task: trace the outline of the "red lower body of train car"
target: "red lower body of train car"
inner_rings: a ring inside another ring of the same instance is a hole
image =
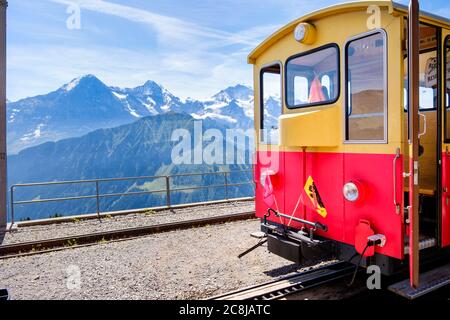
[[[268,234],[269,250],[294,262],[301,262],[310,258],[321,259],[332,257],[342,260],[349,260],[362,250],[359,244],[367,242],[367,237],[371,235],[382,235],[386,239],[382,246],[375,246],[363,254],[372,257],[371,264],[378,264],[385,275],[395,273],[397,269],[405,267],[405,241],[407,237],[403,174],[403,157],[392,154],[366,154],[305,152],[258,152],[255,168],[256,196],[256,216],[262,219],[262,230]],[[308,179],[312,179],[320,196],[321,201],[326,210],[326,216],[320,214],[310,206],[305,205],[304,188]],[[264,200],[265,195],[264,178],[269,173],[275,201],[271,207],[274,211],[283,213],[283,217],[273,214]],[[348,201],[343,194],[343,186],[350,182],[356,183],[360,192],[357,201]],[[307,220],[314,223],[318,222],[326,227],[326,231],[312,230],[310,226],[300,223],[297,219]]]

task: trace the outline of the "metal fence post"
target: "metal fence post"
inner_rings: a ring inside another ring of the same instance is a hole
[[[14,217],[14,184],[10,189],[10,204],[11,210],[10,208],[11,216],[11,227],[13,226],[15,218]]]
[[[228,172],[224,172],[225,184],[225,200],[229,200],[228,189]]]
[[[169,209],[171,206],[171,198],[170,181],[170,176],[166,176],[165,178],[166,182],[166,204]]]
[[[99,194],[99,182],[100,181],[96,180],[96,199],[97,215],[99,219],[100,217],[100,211]]]

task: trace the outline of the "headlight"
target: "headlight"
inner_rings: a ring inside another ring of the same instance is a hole
[[[310,45],[314,43],[315,42],[317,37],[317,33],[316,29],[313,24],[308,23],[305,22],[301,23],[295,28],[294,35],[295,40],[301,43]]]
[[[354,202],[358,200],[360,196],[360,193],[356,184],[352,182],[348,182],[350,183],[345,184],[343,190],[343,194],[346,200],[351,201],[349,202]]]

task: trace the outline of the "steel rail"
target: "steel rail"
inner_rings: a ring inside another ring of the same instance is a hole
[[[12,185],[15,187],[26,187],[47,186],[61,185],[70,184],[82,184],[86,183],[105,182],[116,182],[134,180],[140,180],[149,179],[147,180],[156,179],[161,179],[166,176],[140,176],[138,177],[134,177],[112,178],[92,179],[82,180],[78,180],[58,181],[48,182],[26,183],[21,183]]]
[[[325,284],[338,280],[346,276],[351,275],[355,268],[352,264],[345,262],[337,262],[326,266],[304,272],[300,272],[271,281],[266,283],[245,288],[230,292],[225,294],[212,297],[210,300],[275,300],[294,294]]]
[[[168,177],[187,177],[194,176],[217,175],[222,175],[226,174],[228,175],[236,173],[252,172],[252,170],[238,170],[234,171],[225,171],[213,172],[197,173],[175,174],[167,176],[136,176],[132,177],[110,178],[89,179],[83,180],[76,180],[60,181],[48,182],[26,183],[22,183],[14,184],[15,187],[29,187],[42,186],[53,185],[76,184],[90,183],[101,182],[114,182],[134,180],[155,179],[162,179]]]
[[[236,173],[252,172],[251,168],[250,170],[239,170],[227,171],[211,172],[201,173],[202,176],[203,175],[221,175],[226,174],[228,175]],[[183,174],[176,174],[170,176],[172,177],[183,177],[196,176],[200,175],[199,173],[187,173]]]
[[[181,192],[179,191],[197,190],[215,188],[225,188],[226,186],[225,184],[216,185],[218,184],[214,185],[202,186],[191,187],[187,187],[171,189],[172,192],[177,192],[175,191]],[[227,186],[230,187],[238,186],[247,185],[253,184],[253,182],[243,182],[245,183],[228,184]]]
[[[153,234],[199,227],[210,225],[251,219],[255,217],[254,211],[204,218],[181,221],[177,222],[130,228],[100,232],[88,234],[78,235],[42,240],[14,244],[4,245],[0,246],[0,260],[10,258],[62,250],[91,245],[105,242],[127,240]]]

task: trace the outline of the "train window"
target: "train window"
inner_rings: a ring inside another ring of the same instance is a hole
[[[436,99],[436,90],[432,88],[428,88],[421,86],[419,88],[420,97],[419,95],[419,110],[422,111],[434,110],[436,109],[435,105]],[[404,111],[407,111],[408,103],[408,91],[405,87],[403,90],[404,102]]]
[[[347,141],[357,141],[380,142],[386,140],[387,99],[386,62],[386,57],[385,42],[386,36],[384,32],[377,31],[377,32],[349,41],[346,46],[346,138]]]
[[[445,69],[445,112],[445,138],[446,142],[450,142],[450,36],[447,36],[445,43]]]
[[[420,92],[419,97],[419,107],[421,111],[431,110],[435,109],[435,101],[437,90],[438,89],[429,88],[421,86],[420,85],[419,92]]]
[[[279,140],[279,118],[282,112],[281,99],[281,67],[279,63],[263,68],[260,75],[261,85],[260,92],[261,90],[261,106],[260,141],[269,144],[278,144]]]
[[[419,92],[419,111],[432,111],[437,109],[438,99],[438,74],[437,41],[438,35],[437,28],[424,24],[420,24],[420,36],[421,38],[419,62],[420,67]],[[408,94],[408,57],[406,52],[403,61],[405,67],[404,70],[404,108],[407,112]],[[405,18],[405,26],[407,26],[407,21]]]
[[[336,102],[339,96],[339,50],[337,45],[333,44],[289,58],[286,65],[286,101],[288,108],[296,108],[330,104]]]

